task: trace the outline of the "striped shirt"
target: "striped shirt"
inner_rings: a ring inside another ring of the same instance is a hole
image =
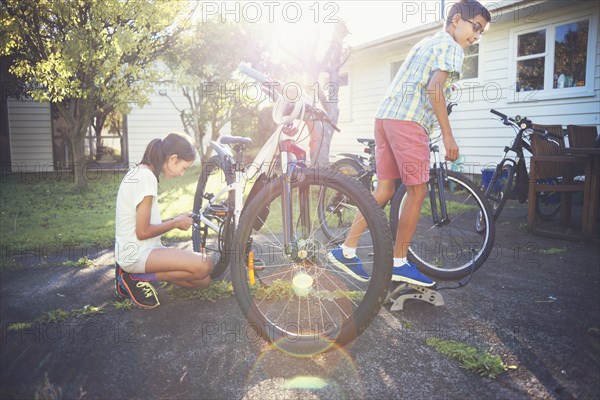
[[[437,126],[438,122],[433,110],[427,91],[427,85],[434,71],[439,70],[449,72],[448,78],[444,86],[444,95],[447,99],[451,92],[451,86],[460,76],[464,55],[463,50],[446,31],[441,31],[430,37],[424,39],[414,46],[398,71],[376,113],[376,118],[381,119],[408,120],[420,124],[430,135]]]

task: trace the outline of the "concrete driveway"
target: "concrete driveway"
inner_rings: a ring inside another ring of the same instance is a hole
[[[214,302],[195,300],[172,299],[162,290],[160,307],[153,310],[118,310],[106,304],[103,314],[51,323],[36,323],[21,332],[7,329],[16,322],[33,322],[47,311],[81,309],[87,304],[97,306],[115,301],[109,251],[97,260],[100,266],[81,269],[62,266],[60,262],[42,266],[31,256],[23,258],[23,269],[0,272],[0,319],[1,323],[0,398],[33,398],[36,393],[42,398],[133,399],[244,399],[451,398],[506,398],[600,399],[600,254],[597,246],[536,237],[525,232],[526,206],[511,201],[498,221],[495,252],[465,288],[443,291],[445,306],[437,307],[418,301],[407,302],[404,311],[390,312],[386,305],[366,332],[349,346],[309,358],[298,358],[282,353],[258,338],[246,323],[233,297]],[[511,368],[494,380],[461,369],[460,364],[424,344],[428,337],[457,340],[500,356]]]

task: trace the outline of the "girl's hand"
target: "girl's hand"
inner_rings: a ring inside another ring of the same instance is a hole
[[[173,218],[174,224],[175,224],[175,228],[186,231],[190,228],[193,223],[193,220],[190,213],[183,213]]]

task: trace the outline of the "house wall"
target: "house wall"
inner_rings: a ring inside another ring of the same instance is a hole
[[[549,23],[569,19],[574,16],[594,12],[596,24],[591,27],[598,32],[598,4],[591,2],[573,6],[567,2],[559,3],[566,7],[556,7],[557,2],[550,2],[551,9],[540,8],[543,12],[524,14],[530,19],[518,18],[511,12],[504,13],[486,34],[480,45],[480,62],[479,77],[474,81],[459,82],[456,97],[457,106],[450,118],[454,134],[463,156],[464,172],[479,173],[483,166],[497,162],[503,153],[503,149],[514,137],[513,129],[504,126],[488,112],[492,107],[512,116],[517,115],[526,116],[540,124],[568,124],[599,125],[600,101],[600,32],[596,37],[595,54],[590,55],[595,61],[593,93],[591,97],[558,98],[526,102],[514,102],[515,92],[510,86],[509,73],[510,30],[528,23],[536,27],[540,22]],[[340,101],[341,108],[340,123],[341,133],[335,134],[332,143],[331,154],[338,152],[362,152],[362,146],[355,141],[358,136],[372,137],[375,112],[391,81],[390,64],[395,61],[404,59],[410,48],[422,37],[428,36],[440,29],[439,25],[427,31],[422,32],[419,37],[409,37],[362,50],[355,54],[345,68],[349,75],[349,86],[347,92],[351,98]]]
[[[184,127],[180,117],[180,114],[166,96],[159,95],[157,90],[157,94],[150,96],[149,103],[142,108],[138,107],[134,108],[128,116],[129,160],[130,163],[137,163],[141,160],[147,145],[152,139],[163,137],[171,132],[185,133]],[[179,109],[189,109],[189,104],[187,100],[183,95],[181,89],[172,87],[167,89],[167,94]],[[226,124],[221,130],[221,135],[226,135],[230,134],[230,124]],[[205,138],[206,145],[210,136],[210,127],[208,127],[209,131]],[[198,156],[196,162],[200,161]]]
[[[13,172],[40,172],[53,171],[52,143],[51,138],[51,123],[50,108],[47,103],[41,103],[30,100],[28,101],[19,101],[8,99],[8,123],[10,135],[11,168]]]
[[[164,137],[169,133],[174,131],[184,133],[184,128],[179,113],[174,107],[167,97],[158,95],[157,93],[149,97],[149,101],[143,108],[136,107],[127,115],[129,156],[129,163],[140,163],[147,145],[152,139]],[[185,108],[186,102],[180,90],[169,88],[166,93],[180,109]]]

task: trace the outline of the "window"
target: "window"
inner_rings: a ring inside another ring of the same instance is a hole
[[[537,31],[517,36],[517,78],[516,85],[517,91],[544,90],[544,70],[546,55],[546,30]]]
[[[553,88],[567,88],[575,86],[586,86],[586,75],[587,53],[589,29],[589,20],[584,20],[556,27],[554,51],[555,56],[554,69],[554,81]]]
[[[86,161],[92,163],[95,168],[113,168],[126,165],[128,161],[127,152],[127,116],[115,111],[101,118],[96,118],[88,128],[84,143]],[[51,104],[53,157],[55,170],[72,169],[72,154],[70,142],[67,135],[68,126],[65,120],[58,111],[55,104]]]
[[[461,76],[461,79],[473,79],[478,77],[479,73],[479,43],[471,46],[464,50],[464,57]]]
[[[515,91],[529,94],[532,99],[554,98],[564,95],[587,95],[593,93],[595,50],[594,19],[590,16],[586,16],[567,21],[557,22],[525,31],[512,31],[512,53],[514,57],[513,72]]]

